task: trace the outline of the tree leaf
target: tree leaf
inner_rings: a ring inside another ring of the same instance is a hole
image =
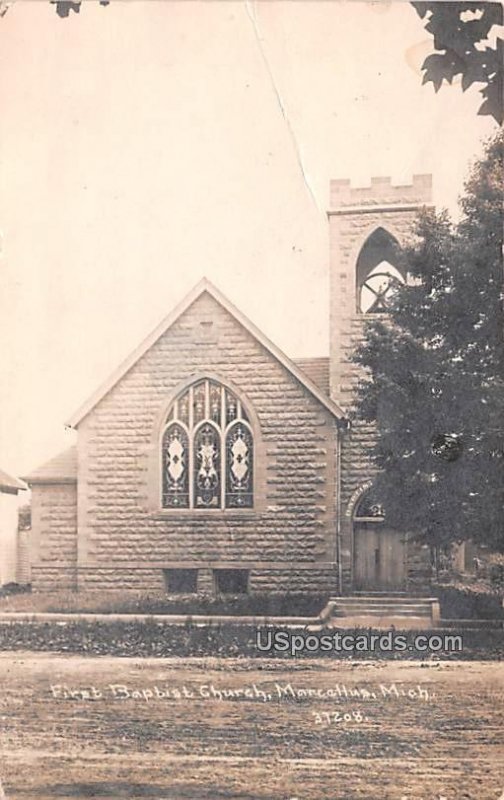
[[[486,83],[488,91],[484,93],[485,100],[478,113],[492,115],[500,125],[502,121],[502,101],[498,94],[504,72],[504,61],[502,53],[502,35],[497,38],[496,48],[485,46],[489,34],[494,26],[502,24],[503,16],[503,8],[501,3],[487,2],[428,2],[419,3],[413,2],[412,4],[420,18],[426,20],[425,28],[433,37],[433,42],[436,52],[425,60],[422,68],[424,72],[422,83],[432,82],[437,93],[445,79],[450,84],[456,74],[462,74],[462,90],[466,91],[474,82]],[[463,18],[463,14],[468,11],[479,14],[474,18]]]
[[[50,0],[52,4],[56,4],[56,12],[61,18],[65,18],[69,16],[70,11],[73,11],[75,13],[79,13],[80,11],[81,0]]]

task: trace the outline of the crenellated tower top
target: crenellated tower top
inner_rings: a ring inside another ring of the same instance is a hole
[[[410,185],[393,185],[390,177],[373,177],[367,187],[352,187],[350,180],[331,180],[330,187],[329,233],[330,237],[330,387],[331,397],[345,409],[351,408],[356,384],[360,375],[358,367],[351,361],[352,352],[362,337],[365,317],[384,312],[397,284],[406,280],[398,253],[411,236],[418,213],[424,206],[431,206],[432,175],[414,175]]]
[[[338,179],[330,181],[330,209],[328,213],[341,213],[342,209],[370,207],[375,208],[382,206],[420,206],[431,203],[432,185],[432,176],[429,174],[413,175],[412,183],[407,185],[392,185],[391,177],[375,177],[371,178],[370,186],[364,187],[352,187],[350,179]]]

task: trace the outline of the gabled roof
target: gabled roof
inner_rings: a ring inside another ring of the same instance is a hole
[[[160,323],[143,341],[119,366],[111,376],[89,398],[68,421],[67,425],[75,428],[153,345],[202,294],[207,293],[212,297],[232,316],[279,362],[338,420],[346,425],[346,418],[341,408],[328,397],[304,371],[275,345],[207,279],[203,278],[181,302]]]
[[[16,478],[11,476],[4,471],[0,469],[0,492],[12,494],[16,494],[20,491],[28,489],[20,480]]]
[[[330,396],[330,379],[329,366],[330,362],[329,357],[313,357],[311,358],[298,358],[294,360],[296,365],[301,369],[325,395]]]
[[[77,479],[77,445],[73,445],[52,458],[26,476],[24,479],[28,485],[47,484],[76,483]]]

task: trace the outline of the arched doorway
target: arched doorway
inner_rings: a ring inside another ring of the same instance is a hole
[[[400,590],[405,587],[407,575],[407,563],[406,538],[405,534],[387,525],[384,510],[371,489],[363,495],[355,510],[353,522],[353,589],[358,590],[377,591]]]

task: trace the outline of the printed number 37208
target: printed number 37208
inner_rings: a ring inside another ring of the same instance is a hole
[[[367,721],[361,711],[357,710],[352,712],[342,713],[338,711],[324,712],[312,712],[314,717],[314,725],[323,725],[343,723],[362,722]]]

